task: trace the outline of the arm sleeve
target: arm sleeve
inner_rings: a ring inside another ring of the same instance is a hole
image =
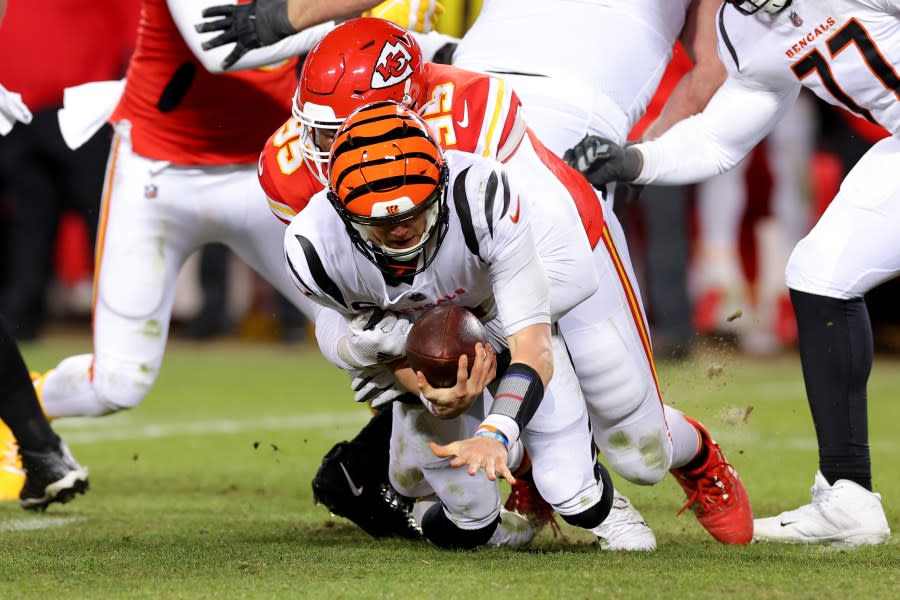
[[[174,21],[186,43],[200,63],[211,73],[223,73],[222,62],[233,48],[233,44],[227,44],[207,51],[202,49],[201,44],[214,35],[197,33],[194,26],[203,21],[202,11],[206,6],[218,3],[211,0],[205,0],[201,3],[196,0],[167,0],[168,7]],[[306,53],[329,31],[334,28],[334,22],[329,21],[303,30],[272,45],[248,51],[227,71],[257,68],[268,65]]]
[[[643,168],[634,183],[676,185],[698,182],[731,169],[771,131],[799,94],[800,84],[780,90],[773,90],[753,85],[745,79],[731,75],[711,99],[706,108],[699,114],[679,122],[658,139],[636,145],[643,156]]]
[[[316,237],[303,229],[303,225],[313,229],[317,227],[317,223],[305,223],[297,216],[285,231],[284,242],[285,266],[290,279],[301,293],[318,305],[345,313],[351,312],[341,290],[328,273],[327,259],[323,260],[319,249],[311,239]]]
[[[493,187],[489,182],[484,188],[494,190],[494,198],[484,198],[485,206],[491,206],[494,210],[472,210],[472,218],[480,221],[475,225],[480,233],[479,245],[484,249],[482,256],[489,265],[494,296],[497,304],[498,313],[507,337],[530,325],[550,322],[549,284],[530,224],[531,214],[526,195],[502,174],[502,168],[495,172],[498,184]]]

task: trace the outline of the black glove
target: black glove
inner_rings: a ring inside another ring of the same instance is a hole
[[[208,19],[219,17],[219,19],[207,21],[195,25],[196,32],[203,33],[221,30],[221,34],[203,43],[202,48],[207,50],[234,42],[235,46],[222,63],[223,69],[228,69],[244,54],[249,50],[273,44],[284,38],[296,33],[288,20],[287,7],[287,0],[254,0],[250,3],[213,6],[203,10],[202,16]]]
[[[582,173],[595,188],[603,190],[608,183],[617,181],[630,182],[634,180],[640,172],[643,160],[640,152],[633,148],[623,147],[608,139],[592,135],[588,135],[572,148],[566,151],[563,158],[570,166]]]

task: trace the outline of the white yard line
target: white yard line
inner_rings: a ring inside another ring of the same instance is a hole
[[[371,416],[365,409],[353,412],[323,413],[235,420],[231,419],[159,424],[118,423],[110,422],[103,423],[104,419],[81,419],[77,422],[67,422],[61,419],[53,422],[53,426],[70,445],[127,440],[174,437],[186,435],[223,435],[262,430],[297,430],[320,429],[348,426],[359,426],[368,421]]]
[[[37,516],[10,520],[0,522],[0,532],[21,531],[30,531],[64,526],[76,522],[85,520],[85,517],[56,517]]]
[[[227,419],[162,423],[140,423],[131,415],[120,415],[110,418],[59,419],[53,422],[53,426],[70,445],[141,439],[151,439],[175,437],[188,435],[192,436],[227,435],[260,430],[279,431],[345,428],[356,428],[367,422],[371,413],[361,408],[357,411],[264,417],[248,419]],[[815,450],[817,446],[814,436],[804,437],[783,437],[753,430],[718,426],[713,428],[715,440],[723,444],[726,453],[733,453],[743,446],[750,448],[783,448],[797,450]],[[870,440],[871,449],[880,452],[900,452],[900,441],[885,439]]]

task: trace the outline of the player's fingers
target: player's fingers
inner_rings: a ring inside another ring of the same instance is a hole
[[[218,17],[231,17],[234,11],[235,5],[220,5],[208,7],[201,12],[201,16],[205,18]]]
[[[468,363],[468,357],[464,352],[459,358],[458,362],[457,379],[457,387],[461,386],[465,387],[466,384],[469,378]]]
[[[484,467],[487,476],[490,481],[496,481],[497,477],[496,473],[497,471],[495,467],[495,462],[491,460],[487,460]]]
[[[443,446],[433,442],[429,442],[429,447],[434,455],[440,458],[445,458],[454,455],[454,452],[450,451],[449,446]]]
[[[223,33],[222,35],[216,36],[215,38],[202,42],[201,47],[205,50],[209,50],[235,41],[235,36],[227,33]]]
[[[226,70],[236,63],[240,58],[246,51],[246,49],[242,48],[238,43],[235,47],[223,61],[223,70]]]
[[[511,484],[515,484],[516,480],[512,473],[504,461],[499,464],[497,471],[505,480]]]
[[[231,26],[232,22],[232,18],[221,18],[223,19],[218,19],[195,24],[195,30],[199,33],[203,33],[217,31],[227,31]]]

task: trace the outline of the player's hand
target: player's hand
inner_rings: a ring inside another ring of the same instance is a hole
[[[496,376],[496,357],[490,344],[477,343],[475,347],[475,357],[470,374],[468,368],[468,357],[465,353],[459,357],[456,386],[449,388],[435,388],[429,384],[424,373],[420,371],[416,373],[418,387],[421,395],[430,402],[429,410],[437,416],[443,419],[449,419],[457,417],[469,409],[476,399],[480,397],[486,387]]]
[[[387,20],[407,29],[421,33],[427,33],[435,29],[438,17],[445,11],[442,4],[436,0],[419,0],[415,3],[411,0],[385,0],[370,10],[362,13],[362,16],[375,17]]]
[[[374,308],[357,315],[350,323],[349,333],[338,341],[338,354],[350,367],[358,369],[391,363],[405,356],[407,338],[412,326],[411,322],[390,311]]]
[[[490,437],[476,436],[469,439],[453,442],[443,447],[433,442],[429,444],[431,450],[438,458],[454,457],[451,461],[449,466],[457,468],[468,464],[468,475],[475,476],[483,467],[489,480],[496,481],[498,474],[513,485],[516,481],[507,465],[508,452],[505,446],[499,441]]]
[[[407,391],[401,388],[392,372],[387,368],[380,365],[359,370],[352,371],[352,386],[355,401],[368,403],[373,407],[378,407],[387,404]]]
[[[617,181],[632,182],[641,171],[643,160],[642,156],[638,150],[628,147],[623,147],[608,139],[592,135],[588,135],[572,148],[564,152],[563,159],[572,167],[582,173],[595,188],[603,190],[608,183]]]
[[[207,20],[194,26],[198,33],[222,32],[212,39],[203,42],[202,47],[206,51],[232,42],[236,45],[223,61],[222,65],[223,69],[228,69],[248,51],[252,49],[270,45],[296,32],[288,20],[287,5],[286,0],[255,0],[245,4],[231,4],[208,7],[202,11],[202,16]]]

